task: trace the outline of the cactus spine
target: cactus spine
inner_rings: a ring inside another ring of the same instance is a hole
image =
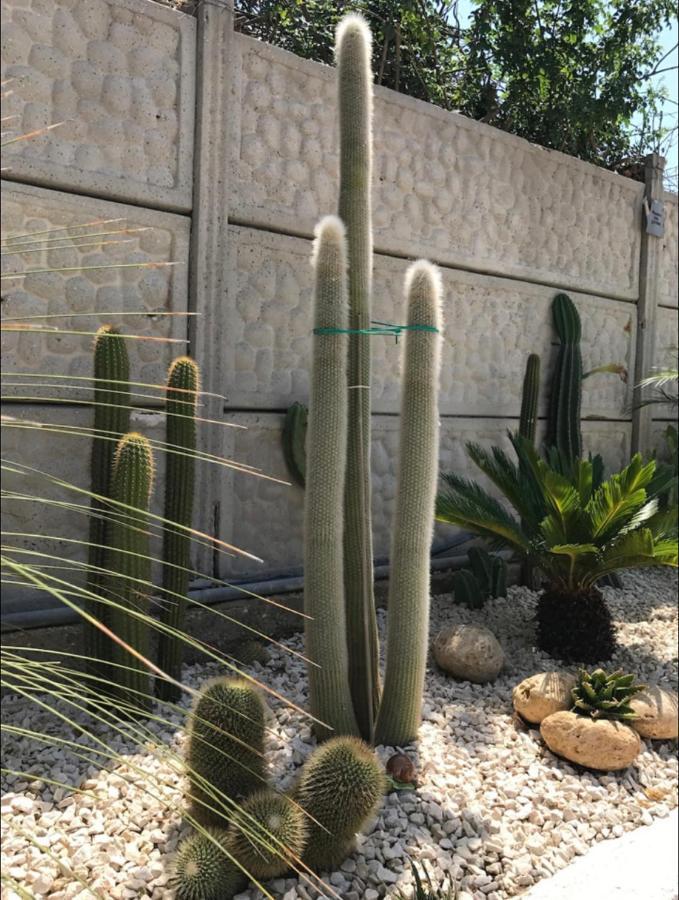
[[[166,463],[163,547],[163,587],[165,592],[162,619],[163,623],[179,630],[184,624],[189,578],[191,537],[188,531],[173,527],[174,524],[190,528],[192,523],[196,437],[196,408],[199,385],[199,372],[197,364],[188,357],[180,357],[172,362],[168,374],[166,394],[166,441],[168,448]],[[183,644],[178,636],[161,632],[159,644],[158,664],[170,677],[180,680]],[[181,690],[169,681],[158,679],[155,686],[158,696],[165,700],[176,700]]]
[[[326,869],[340,863],[352,850],[355,835],[378,810],[386,788],[386,779],[381,766],[375,755],[363,741],[350,737],[332,739],[315,750],[304,765],[295,797],[309,816],[308,822],[309,834],[303,860],[313,870]]]
[[[361,735],[371,741],[380,695],[378,645],[373,588],[370,451],[371,406],[369,389],[371,372],[369,334],[351,334],[348,351],[349,421],[345,491],[344,576],[347,617],[347,643],[349,650],[349,676],[354,708]],[[371,37],[369,27],[359,15],[349,15],[343,19],[337,30],[336,47],[339,93],[340,176],[339,215],[347,230],[349,274],[349,327],[354,330],[369,328],[371,320],[372,256],[371,172],[372,168],[372,112]]]
[[[110,484],[116,443],[129,429],[130,410],[129,363],[125,340],[113,325],[105,325],[98,329],[94,344],[94,425],[91,455],[91,493],[104,497],[110,496]],[[92,496],[90,506],[87,590],[93,594],[101,595],[104,578],[100,570],[104,567],[110,509],[102,500]],[[101,630],[85,621],[85,652],[88,658],[88,667],[94,676],[107,677],[108,673],[103,664],[111,655],[110,640]],[[87,603],[87,611],[106,625],[109,621],[111,608],[91,598]]]
[[[308,410],[302,403],[296,402],[287,410],[284,422],[282,440],[284,457],[287,469],[295,484],[303,488],[305,487],[306,471],[306,440],[308,421]]]
[[[540,370],[541,364],[540,357],[536,354],[531,354],[528,358],[523,382],[522,399],[519,427],[519,434],[534,446],[535,442],[538,411],[538,406],[540,383]]]
[[[391,554],[391,566],[389,587],[387,655],[384,690],[376,728],[376,743],[402,746],[416,737],[421,718],[421,707],[428,647],[430,571],[430,550],[433,530],[439,435],[438,391],[441,346],[441,285],[439,271],[427,261],[419,260],[410,267],[406,276],[407,326],[423,329],[408,331],[405,339],[400,428],[399,468]]]
[[[577,309],[568,295],[559,293],[554,299],[552,307],[554,324],[561,343],[559,349],[550,398],[548,445],[556,447],[565,459],[571,462],[582,457],[582,445],[580,425],[583,371],[580,346],[581,334],[581,323]]]
[[[118,504],[111,516],[107,539],[106,568],[110,574],[106,575],[106,593],[114,605],[109,608],[111,631],[145,658],[150,657],[149,625],[132,613],[148,614],[151,567],[148,527],[148,513],[153,481],[153,459],[150,444],[143,435],[131,431],[122,437],[116,448],[111,483],[111,498]],[[143,712],[149,708],[150,681],[148,667],[116,642],[111,642],[111,661],[125,668],[115,668],[111,674],[116,684],[115,692],[129,705],[129,712]]]
[[[232,818],[233,802],[250,796],[265,784],[264,743],[265,706],[259,692],[250,682],[243,679],[221,678],[208,683],[203,689],[194,707],[189,720],[187,759],[187,773],[189,777],[191,810],[195,819],[207,825],[223,825]]]
[[[349,685],[349,653],[347,649],[342,538],[344,529],[343,506],[347,445],[347,395],[346,368],[347,334],[315,334],[313,340],[313,360],[310,409],[308,421],[308,457],[305,502],[305,612],[311,617],[306,624],[307,655],[321,665],[309,667],[310,702],[312,714],[331,729],[346,734],[357,734],[357,728]],[[344,225],[335,217],[327,217],[317,226],[314,250],[315,282],[315,328],[347,328],[346,256]],[[328,737],[331,731],[316,724],[319,737]]]
[[[241,811],[235,815],[229,843],[229,850],[242,866],[256,879],[265,880],[281,876],[298,863],[304,851],[307,837],[307,816],[299,805],[287,796],[266,789],[253,795],[244,803]]]
[[[176,900],[229,900],[243,888],[246,880],[243,873],[229,858],[224,849],[228,842],[227,831],[216,829],[208,829],[206,834],[196,833],[182,843],[175,861],[172,882],[176,892]]]

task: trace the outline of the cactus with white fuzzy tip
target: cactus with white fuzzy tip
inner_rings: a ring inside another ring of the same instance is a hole
[[[387,656],[384,689],[376,730],[376,743],[392,745],[404,745],[416,737],[421,719],[421,707],[428,647],[430,580],[430,551],[433,529],[436,488],[439,433],[438,391],[441,348],[441,281],[439,271],[430,263],[420,259],[411,266],[406,274],[407,322],[410,329],[405,338],[400,427],[399,467],[391,555],[391,567],[389,587]]]
[[[315,726],[320,737],[328,737],[334,730],[342,734],[357,734],[357,728],[349,685],[349,654],[347,649],[342,536],[344,527],[343,514],[344,484],[347,450],[347,335],[343,333],[315,333],[313,339],[313,356],[310,406],[308,420],[308,447],[305,502],[305,612],[310,618],[306,623],[306,648],[309,659],[319,661],[322,665],[309,667],[310,704],[313,717],[329,727]],[[315,272],[315,329],[347,329],[346,250],[344,225],[335,217],[327,217],[317,226],[313,261]]]
[[[372,547],[370,445],[371,441],[370,362],[370,335],[350,334],[348,355],[349,415],[345,493],[344,567],[350,684],[356,718],[363,738],[371,740],[380,697],[378,641],[373,588],[373,556]],[[347,230],[349,277],[349,326],[352,330],[369,329],[371,322],[372,256],[371,178],[372,174],[372,90],[370,29],[362,17],[351,13],[340,22],[336,36],[338,83],[340,173],[339,216]]]

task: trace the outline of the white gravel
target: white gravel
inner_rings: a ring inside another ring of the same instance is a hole
[[[415,758],[421,778],[417,792],[391,793],[370,832],[359,839],[358,851],[327,879],[343,900],[376,900],[408,891],[411,884],[410,861],[424,860],[443,886],[452,881],[460,887],[459,900],[495,900],[515,896],[587,852],[590,846],[666,817],[676,805],[677,767],[676,742],[646,742],[635,766],[620,774],[596,774],[579,770],[549,753],[535,732],[514,721],[510,690],[522,678],[555,665],[533,647],[534,593],[511,587],[508,599],[489,602],[481,612],[456,607],[447,596],[433,600],[432,630],[457,622],[477,622],[493,629],[508,656],[506,667],[495,683],[481,686],[453,681],[432,667],[428,673],[422,730],[417,745],[405,749]],[[140,745],[120,740],[114,749],[129,754],[125,765],[106,768],[87,751],[93,742],[26,699],[11,697],[3,701],[3,721],[16,727],[43,730],[78,742],[83,759],[55,743],[39,746],[17,735],[5,735],[2,766],[42,777],[32,783],[13,775],[2,776],[3,873],[37,899],[89,898],[96,889],[103,898],[170,899],[169,861],[186,828],[181,824],[181,714],[175,714],[170,724],[150,723]],[[642,680],[677,690],[677,579],[674,572],[627,573],[624,590],[606,592],[620,631],[620,649],[613,664],[637,673]],[[309,727],[299,713],[275,702],[270,741],[271,775],[279,786],[286,787],[313,744]],[[256,664],[250,671],[292,702],[305,706],[304,664],[286,652],[275,648],[265,669]],[[308,900],[320,894],[293,878],[270,882],[271,894],[283,900]],[[185,670],[185,681],[196,686],[218,669],[213,663]],[[86,793],[73,793],[47,781],[79,784]],[[239,895],[239,900],[257,900],[262,895],[254,889]],[[177,807],[173,814],[156,799],[161,795]],[[7,885],[1,897],[14,900],[20,896]],[[288,647],[301,651],[301,635],[287,642]],[[378,748],[385,760],[393,750]]]

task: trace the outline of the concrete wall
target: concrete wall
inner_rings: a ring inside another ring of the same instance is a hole
[[[147,0],[3,0],[3,79],[12,79],[6,109],[20,132],[63,123],[49,132],[9,147],[3,190],[3,235],[116,219],[135,229],[127,245],[80,250],[74,242],[40,257],[40,263],[70,269],[127,260],[174,264],[152,269],[101,269],[32,275],[9,284],[3,315],[59,314],[61,326],[89,332],[114,312],[146,312],[130,321],[127,329],[156,340],[129,342],[136,381],[158,383],[170,358],[189,346],[203,366],[207,388],[225,399],[206,398],[203,415],[220,423],[201,426],[205,450],[260,470],[274,481],[218,464],[201,465],[197,524],[264,560],[263,564],[220,554],[217,567],[222,576],[277,570],[301,563],[302,490],[288,485],[279,442],[283,411],[295,400],[307,400],[311,312],[310,236],[317,218],[337,207],[337,133],[333,70],[233,33],[227,4],[203,4],[196,19]],[[645,186],[388,90],[375,88],[375,319],[398,322],[403,320],[402,280],[409,260],[423,254],[443,266],[446,326],[441,385],[441,468],[465,471],[464,441],[502,443],[517,421],[525,356],[537,350],[543,357],[542,415],[553,355],[550,302],[557,290],[568,290],[582,314],[585,368],[616,362],[634,372],[638,348],[641,260],[650,240],[659,260],[656,275],[655,361],[662,362],[676,345],[677,197],[666,194],[667,225],[664,239],[644,236],[642,206]],[[390,338],[373,338],[373,449],[375,544],[378,556],[388,552],[398,437],[400,348]],[[624,463],[632,443],[629,385],[615,375],[598,375],[585,382],[583,415],[587,449],[602,452],[612,467]],[[87,376],[91,365],[91,336],[6,333],[3,338],[6,370]],[[86,484],[87,442],[11,426],[11,449],[37,467]],[[69,391],[57,407],[54,388],[8,386],[4,413],[39,423],[89,423],[88,390]],[[77,511],[42,516],[13,502],[6,508],[5,527],[78,538],[85,522]],[[141,399],[141,422],[157,440],[163,437],[156,399]],[[39,261],[24,253],[5,262],[20,272]],[[198,554],[201,571],[214,572],[211,553]],[[157,312],[198,313],[190,328],[184,316],[159,317]],[[664,425],[660,419],[645,430],[656,439]]]

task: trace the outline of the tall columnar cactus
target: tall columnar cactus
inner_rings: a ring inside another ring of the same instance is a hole
[[[303,403],[295,402],[288,408],[284,421],[282,439],[284,457],[287,469],[295,484],[303,488],[306,480],[306,440],[308,421],[308,409]]]
[[[287,796],[266,788],[249,797],[234,818],[229,845],[230,851],[247,872],[257,879],[266,880],[280,876],[291,868],[297,866],[306,846],[307,834],[307,816],[298,803]]]
[[[220,678],[205,685],[192,711],[189,721],[187,765],[191,811],[195,819],[204,824],[222,826],[232,818],[233,802],[246,798],[265,786],[264,739],[265,707],[263,699],[254,685],[244,679]]]
[[[306,623],[306,647],[309,658],[321,664],[309,666],[310,701],[312,714],[329,728],[315,724],[320,737],[327,737],[334,731],[341,734],[357,734],[357,726],[349,683],[349,651],[347,647],[343,555],[343,515],[344,483],[347,453],[347,335],[341,332],[347,328],[346,251],[344,225],[335,217],[326,217],[317,226],[313,260],[315,271],[315,324],[308,433],[308,448],[305,505],[305,611],[309,618]]]
[[[536,430],[538,414],[538,406],[540,383],[540,372],[541,362],[538,354],[530,354],[527,361],[523,384],[519,428],[519,434],[533,445],[535,444]]]
[[[104,498],[110,495],[110,484],[116,443],[129,429],[130,409],[129,362],[125,339],[113,325],[103,325],[97,332],[94,345],[94,420],[91,456],[91,492]],[[111,511],[104,501],[91,497],[90,508],[87,591],[100,596],[104,579],[100,570],[104,567],[108,519]],[[110,657],[110,639],[97,627],[85,622],[85,653],[88,658],[88,666],[93,674],[103,677],[108,674],[102,666],[103,662]],[[109,611],[106,605],[93,598],[87,601],[86,610],[106,625],[109,620]]]
[[[345,494],[344,564],[350,685],[355,712],[361,734],[371,741],[380,695],[378,642],[373,587],[371,509],[370,440],[371,416],[370,387],[370,335],[352,333],[349,342],[348,371],[350,427],[348,431]],[[336,47],[338,83],[340,179],[339,216],[347,230],[349,275],[349,326],[354,331],[367,329],[371,322],[372,252],[371,172],[372,168],[372,111],[371,36],[367,23],[358,15],[349,15],[343,19],[337,30]]]
[[[230,839],[226,830],[212,828],[203,833],[196,833],[185,840],[180,847],[174,865],[174,870],[171,881],[175,891],[176,900],[231,900],[245,885],[246,879],[243,873],[224,851]]]
[[[295,798],[309,815],[308,823],[309,833],[303,860],[311,869],[320,870],[337,865],[352,851],[355,835],[379,809],[386,787],[385,774],[376,756],[364,742],[355,738],[333,738],[314,751],[303,767]]]
[[[419,260],[410,267],[406,276],[407,318],[408,331],[405,338],[400,427],[399,468],[391,556],[388,608],[388,641],[384,691],[376,728],[376,743],[403,745],[416,737],[421,718],[421,707],[428,647],[430,576],[430,550],[433,532],[439,434],[438,390],[441,348],[441,283],[439,271],[427,261]]]
[[[548,445],[557,448],[565,460],[572,462],[582,456],[581,415],[583,369],[580,345],[581,335],[581,324],[578,312],[572,300],[565,294],[558,294],[554,299],[552,307],[554,324],[561,343],[559,349],[553,380],[549,411]]]
[[[111,631],[143,657],[148,660],[150,648],[150,625],[138,617],[137,612],[148,616],[151,566],[148,526],[148,513],[153,481],[153,458],[150,444],[143,435],[131,431],[122,437],[116,448],[111,481],[111,497],[116,503],[109,522],[105,566],[108,571],[105,586],[106,595],[112,604],[109,613]],[[119,665],[110,673],[115,685],[114,691],[129,707],[129,712],[137,711],[142,712],[150,706],[150,682],[149,671],[145,663],[116,642],[111,641],[111,661]]]
[[[163,547],[163,573],[164,603],[161,621],[175,629],[181,629],[184,623],[189,579],[191,536],[186,529],[192,526],[196,437],[196,409],[199,386],[199,371],[196,362],[188,357],[179,357],[172,362],[168,374],[166,393],[166,441],[168,448],[166,463]],[[180,637],[161,632],[158,655],[158,665],[172,678],[180,680],[183,645]],[[159,678],[155,684],[158,696],[166,700],[175,700],[181,691],[173,683]]]

